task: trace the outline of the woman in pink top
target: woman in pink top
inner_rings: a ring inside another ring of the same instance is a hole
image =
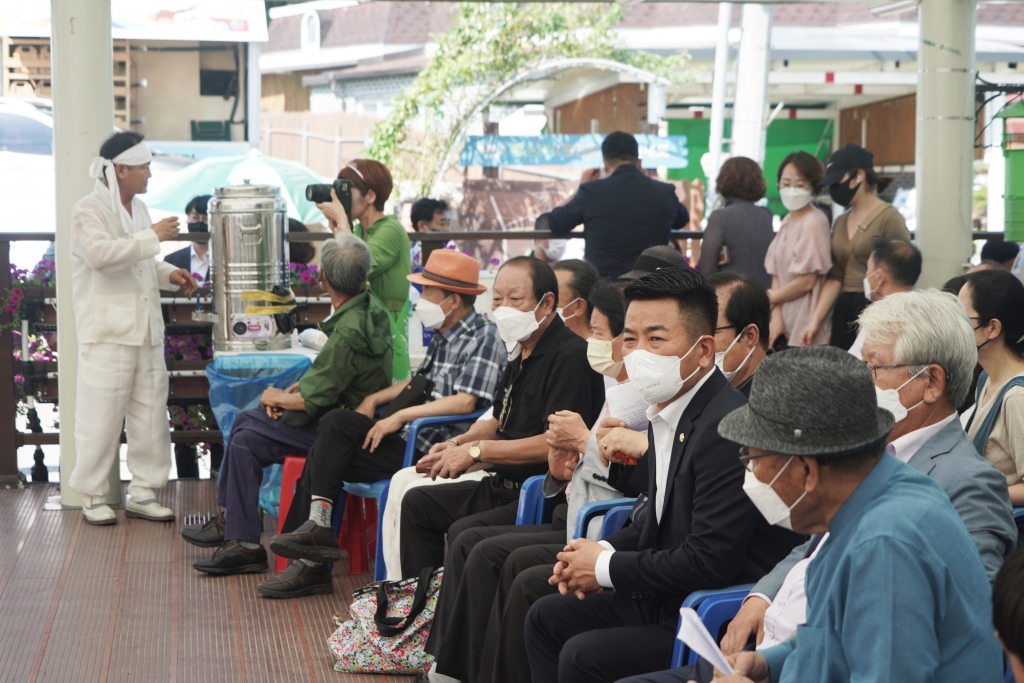
[[[811,204],[818,183],[824,175],[824,169],[820,161],[806,152],[800,151],[788,155],[779,167],[778,182],[782,202],[789,211],[768,250],[765,262],[766,270],[772,277],[772,286],[768,292],[772,306],[769,344],[773,346],[780,336],[786,337],[791,345],[799,345],[803,331],[811,320],[826,276],[832,266],[830,225],[826,215]],[[812,344],[828,344],[830,329],[827,320],[818,330]]]

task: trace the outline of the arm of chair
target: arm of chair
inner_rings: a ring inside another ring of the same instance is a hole
[[[635,499],[631,498],[619,498],[602,501],[598,501],[584,504],[578,512],[575,522],[573,538],[580,538],[585,536],[587,528],[592,520],[598,516],[605,515],[614,508],[623,507],[627,507],[627,516],[632,507]],[[602,538],[604,535],[604,529],[602,529]]]
[[[630,518],[632,511],[632,505],[613,508],[606,513],[603,519],[600,535],[603,539],[613,534],[622,529]]]
[[[540,474],[527,479],[521,486],[519,503],[516,520],[516,525],[543,524],[550,522],[551,516],[556,498],[546,498],[543,493],[543,484],[545,477]]]
[[[458,415],[447,415],[418,418],[410,422],[407,437],[407,443],[403,463],[403,468],[411,467],[414,463],[417,437],[420,430],[425,427],[448,425],[474,421],[484,413],[484,411],[475,411],[470,413]]]
[[[743,601],[753,588],[754,584],[744,584],[723,589],[695,591],[684,600],[682,606],[696,609],[699,617],[712,636],[716,640],[723,624],[735,617]],[[677,639],[674,646],[671,667],[675,668],[687,664],[696,663],[697,655]]]

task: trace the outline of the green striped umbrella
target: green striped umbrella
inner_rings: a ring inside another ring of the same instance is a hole
[[[306,224],[325,222],[323,214],[305,198],[305,189],[308,184],[330,182],[299,162],[280,159],[261,155],[256,149],[247,154],[240,156],[206,158],[182,169],[171,183],[142,197],[148,207],[180,213],[192,198],[199,195],[213,194],[214,188],[227,185],[240,185],[247,181],[252,184],[263,184],[277,186],[287,204],[287,215]]]

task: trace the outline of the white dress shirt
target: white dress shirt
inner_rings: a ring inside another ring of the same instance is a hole
[[[907,463],[920,449],[924,444],[937,434],[958,416],[955,411],[946,418],[932,425],[908,433],[896,439],[887,446],[887,451],[902,462]]]
[[[646,412],[651,424],[651,434],[655,451],[656,480],[655,509],[656,519],[660,524],[666,497],[667,480],[671,462],[675,433],[682,415],[689,403],[699,390],[714,373],[714,369],[703,376],[692,388],[670,404],[659,410],[657,406],[650,406]],[[598,556],[595,566],[595,574],[599,584],[606,589],[614,588],[610,576],[609,566],[611,557],[615,550],[607,541],[600,541],[607,549]]]
[[[133,232],[127,233],[119,214],[125,210],[118,205],[119,213],[111,205],[108,188],[98,179],[93,191],[77,202],[72,211],[71,257],[72,269],[72,303],[75,313],[79,344],[108,343],[134,346],[163,344],[164,327],[160,304],[159,289],[173,289],[169,278],[177,267],[154,258],[160,251],[160,239],[151,228],[152,222],[145,204],[137,196],[133,199],[131,216]]]
[[[200,275],[196,279],[199,284],[204,283],[208,278],[210,265],[211,261],[210,256],[210,251],[208,248],[203,257],[199,257],[195,248],[195,244],[190,244],[191,267],[190,273]]]

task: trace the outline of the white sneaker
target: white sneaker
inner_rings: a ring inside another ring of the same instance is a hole
[[[160,505],[153,499],[138,501],[130,497],[125,507],[127,518],[139,518],[154,521],[166,522],[175,520],[174,512],[169,508]]]
[[[103,496],[92,496],[82,495],[83,502],[82,511],[86,522],[95,525],[111,525],[116,524],[116,516],[114,512],[105,502]]]

